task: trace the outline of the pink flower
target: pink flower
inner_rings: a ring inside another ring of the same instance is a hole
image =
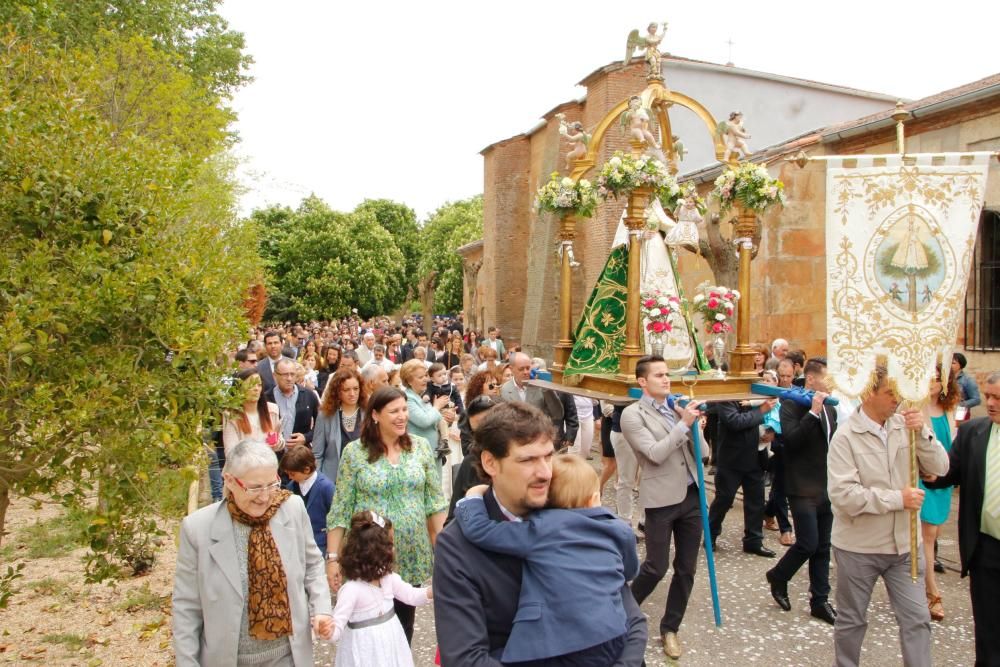
[[[734,300],[735,296],[732,292],[728,292],[725,296],[725,300],[726,299],[731,301]]]
[[[654,322],[649,322],[646,326],[646,330],[651,332],[654,328]]]
[[[652,308],[657,305],[656,304],[656,300],[654,299],[646,299],[648,300],[644,301],[644,306],[647,308]]]
[[[658,333],[662,333],[667,330],[667,324],[661,321],[653,322],[653,328],[654,332]]]
[[[727,316],[731,317],[733,314],[733,309],[731,308],[727,308],[726,311]]]
[[[720,322],[715,322],[712,326],[712,332],[717,334],[722,332],[723,330],[723,326]]]
[[[719,299],[714,296],[708,300],[707,305],[708,309],[716,309],[719,305]]]
[[[709,293],[709,297],[714,298],[719,298],[721,297],[720,293],[716,292],[717,291],[713,291]]]

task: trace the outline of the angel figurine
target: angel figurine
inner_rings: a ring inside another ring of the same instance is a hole
[[[725,145],[725,152],[722,160],[725,164],[730,161],[730,157],[747,157],[751,152],[745,141],[751,137],[743,128],[743,112],[735,111],[729,115],[729,122],[723,121],[718,124],[717,133],[722,139]]]
[[[554,116],[560,121],[559,132],[572,146],[566,157],[566,170],[569,171],[574,160],[582,158],[586,155],[587,150],[591,137],[589,133],[585,132],[583,124],[579,122],[566,123],[564,113],[558,113]]]
[[[634,94],[629,100],[628,109],[622,113],[620,121],[623,129],[627,128],[627,134],[632,141],[642,143],[646,149],[646,154],[666,164],[667,160],[664,155],[660,144],[650,130],[650,118],[648,110],[642,106],[642,99]]]
[[[638,29],[632,30],[627,39],[625,65],[630,64],[637,49],[645,49],[645,60],[648,66],[648,77],[657,78],[662,78],[660,44],[666,34],[667,22],[661,24],[649,23],[646,36],[640,36]],[[662,32],[657,33],[658,25],[662,25]]]

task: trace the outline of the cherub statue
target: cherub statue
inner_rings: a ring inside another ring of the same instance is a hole
[[[627,53],[624,61],[626,65],[630,64],[636,50],[641,48],[645,50],[645,60],[648,66],[647,77],[662,78],[660,44],[664,37],[667,29],[667,21],[661,24],[649,23],[646,36],[640,36],[638,29],[632,30],[627,39]],[[658,25],[662,25],[662,32],[657,33]]]
[[[729,120],[720,122],[716,130],[717,135],[721,137],[726,146],[722,162],[726,163],[730,161],[730,157],[747,157],[751,152],[745,141],[751,137],[743,128],[743,112],[735,111],[729,115]]]
[[[559,120],[560,125],[559,132],[572,146],[566,157],[566,167],[567,171],[571,169],[572,162],[585,156],[591,138],[590,134],[584,131],[584,126],[579,122],[568,123],[566,122],[564,113],[558,113],[554,116]]]
[[[687,152],[686,148],[681,139],[676,135],[672,135],[672,143],[674,152],[678,161],[683,161]]]
[[[697,195],[692,191],[685,197],[678,206],[675,213],[677,224],[667,235],[665,240],[668,246],[680,246],[694,253],[699,252],[700,238],[705,226],[704,219],[699,210],[697,202]]]
[[[642,100],[638,95],[630,97],[627,110],[622,113],[620,121],[623,129],[627,128],[627,134],[631,140],[642,143],[645,147],[645,153],[666,164],[667,160],[664,155],[660,144],[650,129],[650,118],[648,110],[642,106]]]

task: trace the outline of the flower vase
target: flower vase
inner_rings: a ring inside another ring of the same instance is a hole
[[[712,342],[714,358],[716,365],[716,375],[721,378],[725,376],[725,374],[722,368],[724,361],[724,357],[726,349],[726,341],[724,335],[718,335]]]
[[[664,342],[662,336],[651,336],[650,342],[651,350],[651,355],[663,357],[664,347]]]

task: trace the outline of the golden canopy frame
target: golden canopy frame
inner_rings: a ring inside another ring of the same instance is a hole
[[[640,345],[640,329],[639,280],[645,209],[653,193],[647,188],[638,188],[630,192],[625,220],[634,252],[629,252],[626,311],[626,344],[619,357],[619,374],[613,378],[584,375],[580,380],[583,387],[617,394],[624,393],[634,382],[635,364],[643,354]],[[678,105],[689,109],[703,121],[713,142],[716,158],[721,161],[725,153],[725,144],[717,131],[718,123],[709,111],[695,99],[667,88],[661,78],[650,76],[646,87],[639,95],[643,107],[652,111],[659,127],[663,152],[670,161],[671,172],[676,173],[676,153],[674,148],[668,111],[671,106]],[[740,289],[744,296],[738,306],[737,347],[734,351],[731,365],[735,375],[723,386],[720,381],[700,380],[699,393],[712,394],[742,393],[748,391],[752,369],[753,353],[749,345],[749,269],[750,249],[740,246],[741,270]],[[559,340],[555,347],[553,371],[556,378],[560,378],[573,348],[572,331],[572,271],[570,254],[564,251],[561,256],[560,279],[560,317]],[[628,98],[611,109],[594,129],[585,155],[573,161],[570,178],[576,182],[595,167],[600,148],[609,129],[629,106]],[[576,216],[568,215],[562,218],[558,234],[562,244],[571,244],[575,237]],[[633,155],[641,155],[645,149],[644,143],[632,140],[630,144]],[[754,216],[740,211],[740,222],[745,226]]]

